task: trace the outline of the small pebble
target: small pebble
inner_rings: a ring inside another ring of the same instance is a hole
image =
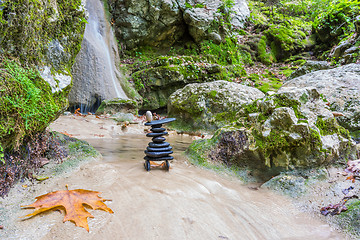
[[[151,122],[153,119],[152,113],[149,111],[147,111],[146,114],[146,118],[147,122]]]

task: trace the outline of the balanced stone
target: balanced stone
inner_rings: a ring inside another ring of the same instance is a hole
[[[167,132],[159,132],[157,133],[154,132],[146,134],[147,137],[157,137],[161,136],[166,135],[169,133]]]
[[[149,147],[154,148],[161,148],[170,146],[170,143],[166,142],[158,143],[151,142],[147,145],[149,145]]]
[[[163,132],[167,129],[163,128],[154,128],[153,126],[150,130],[155,133],[158,133]]]
[[[156,152],[171,151],[172,149],[172,148],[170,145],[169,147],[159,148],[155,148],[147,147],[147,151],[152,152]]]
[[[168,156],[168,155],[173,153],[173,151],[156,152],[150,152],[146,150],[144,151],[146,155],[146,156],[151,157],[157,158],[160,157]]]
[[[176,120],[176,118],[164,118],[166,119],[152,121],[150,122],[145,123],[144,125],[147,126],[161,125],[167,123],[171,122]]]
[[[150,161],[161,161],[168,160],[172,160],[175,158],[171,156],[162,157],[154,158],[146,156],[145,155],[144,159]]]
[[[152,138],[152,141],[156,143],[160,143],[165,141],[166,139],[163,137],[156,137]]]

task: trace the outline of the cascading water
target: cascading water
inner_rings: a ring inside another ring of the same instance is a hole
[[[82,44],[81,50],[77,57],[72,70],[73,78],[73,86],[69,96],[70,109],[80,108],[81,112],[95,111],[102,100],[115,98],[128,99],[120,84],[119,80],[126,81],[122,74],[117,70],[116,66],[118,55],[117,45],[109,23],[105,17],[105,12],[102,3],[98,0],[87,0],[86,7],[88,15],[87,23]]]

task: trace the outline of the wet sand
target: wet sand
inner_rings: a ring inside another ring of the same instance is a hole
[[[212,172],[189,164],[182,153],[193,139],[189,136],[170,134],[167,139],[175,149],[175,160],[171,162],[171,168],[169,172],[156,168],[147,173],[143,166],[144,151],[150,139],[145,137],[143,126],[132,126],[124,133],[116,123],[103,119],[63,116],[51,125],[51,129],[85,139],[103,154],[103,159],[85,164],[72,173],[54,179],[50,179],[40,184],[30,193],[33,197],[53,191],[65,189],[65,184],[69,184],[69,189],[80,188],[102,192],[101,197],[112,200],[105,203],[114,211],[114,215],[101,211],[88,210],[96,217],[88,219],[90,230],[89,234],[85,229],[77,227],[71,222],[62,223],[63,215],[58,212],[51,211],[24,221],[15,220],[9,229],[0,230],[0,239],[148,239],[205,239],[338,239],[346,238],[321,221],[301,212],[286,198],[263,189],[252,190],[233,177]],[[20,216],[30,213],[32,209],[15,212]]]

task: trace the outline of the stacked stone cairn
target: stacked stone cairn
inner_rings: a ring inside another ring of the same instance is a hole
[[[167,118],[160,120],[152,120],[152,115],[150,111],[147,111],[146,114],[147,122],[143,125],[147,126],[151,126],[150,133],[145,134],[148,137],[152,137],[152,142],[149,143],[147,148],[145,151],[146,156],[144,157],[145,161],[144,166],[147,171],[150,171],[150,161],[165,161],[165,169],[168,171],[170,167],[169,160],[173,160],[173,156],[168,156],[173,153],[172,148],[169,143],[165,142],[166,139],[162,136],[169,134],[165,130],[165,128],[162,128],[162,124],[169,123],[177,119],[173,118]]]

